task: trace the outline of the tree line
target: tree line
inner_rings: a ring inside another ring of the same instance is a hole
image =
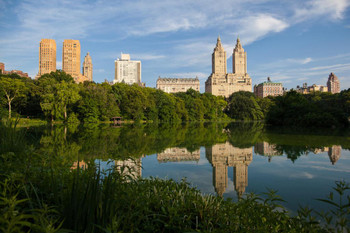
[[[23,117],[38,118],[54,121],[93,123],[108,121],[113,117],[122,117],[126,120],[160,122],[193,122],[231,120],[248,121],[265,121],[269,124],[274,125],[327,127],[338,126],[348,126],[350,113],[350,90],[343,91],[339,94],[321,93],[316,92],[308,95],[303,95],[292,91],[282,96],[275,97],[259,98],[250,92],[235,92],[228,98],[212,95],[208,93],[200,93],[191,89],[186,92],[169,94],[157,89],[119,83],[112,85],[105,83],[99,84],[92,82],[85,82],[77,85],[71,76],[59,70],[49,74],[45,74],[36,80],[22,78],[15,74],[7,75],[0,75],[0,103],[2,107],[0,111],[0,116],[10,118],[14,115],[19,115]]]

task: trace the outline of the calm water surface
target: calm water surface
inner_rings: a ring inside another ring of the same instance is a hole
[[[350,138],[348,132],[336,132],[332,130],[325,130],[317,132],[268,129],[263,124],[230,124],[201,124],[172,126],[168,125],[128,125],[120,127],[113,127],[105,125],[81,128],[68,128],[60,127],[48,129],[31,131],[31,136],[40,137],[37,147],[41,149],[45,148],[66,158],[68,166],[76,167],[79,160],[81,166],[93,161],[106,168],[116,165],[118,170],[123,164],[134,168],[130,173],[138,176],[167,178],[179,181],[184,178],[193,186],[197,187],[203,194],[212,194],[235,199],[247,193],[252,192],[261,194],[270,189],[278,190],[278,194],[287,202],[283,205],[293,212],[301,205],[306,205],[319,210],[327,207],[314,199],[319,198],[325,198],[329,193],[337,180],[344,180],[350,183]]]

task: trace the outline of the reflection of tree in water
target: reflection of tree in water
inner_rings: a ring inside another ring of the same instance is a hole
[[[231,123],[225,128],[228,135],[229,142],[233,145],[240,148],[245,148],[250,147],[255,145],[255,143],[261,141],[260,137],[263,132],[264,124],[261,122],[251,122],[247,123]]]
[[[225,124],[189,124],[183,125],[179,124],[175,125],[167,124],[136,124],[124,125],[119,128],[115,128],[105,125],[90,124],[83,127],[72,127],[56,126],[42,130],[37,130],[40,135],[40,144],[35,147],[38,149],[44,151],[49,154],[59,154],[67,159],[70,158],[71,162],[79,160],[90,161],[96,159],[108,160],[107,159],[121,160],[131,158],[138,158],[144,154],[148,155],[161,152],[170,147],[179,147],[186,148],[189,152],[194,152],[204,145],[212,145],[218,142],[226,141],[227,135],[223,131]]]

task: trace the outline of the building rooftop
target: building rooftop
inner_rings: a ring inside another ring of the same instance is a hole
[[[180,81],[186,81],[184,82],[189,81],[195,81],[199,80],[198,77],[194,78],[164,78],[158,77],[158,80],[167,81],[175,81],[173,82]]]

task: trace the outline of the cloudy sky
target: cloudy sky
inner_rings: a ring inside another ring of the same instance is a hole
[[[292,0],[288,1],[272,0],[139,0],[120,1],[99,0],[0,0],[0,62],[5,62],[6,70],[20,69],[34,77],[38,71],[38,57],[39,43],[42,38],[51,38],[56,40],[57,48],[57,68],[61,68],[63,39],[76,39],[81,41],[81,62],[86,53],[90,52],[94,68],[93,80],[102,83],[105,79],[112,81],[114,77],[114,61],[119,57],[121,52],[131,54],[131,59],[142,60],[142,80],[148,87],[155,87],[157,77],[199,77],[201,82],[201,91],[204,91],[204,82],[211,72],[211,54],[219,34],[226,50],[228,59],[228,71],[232,72],[232,50],[238,35],[248,56],[248,72],[256,85],[270,76],[272,80],[281,82],[289,89],[305,83],[325,85],[330,72],[334,72],[340,80],[342,89],[350,88],[350,0]]]

